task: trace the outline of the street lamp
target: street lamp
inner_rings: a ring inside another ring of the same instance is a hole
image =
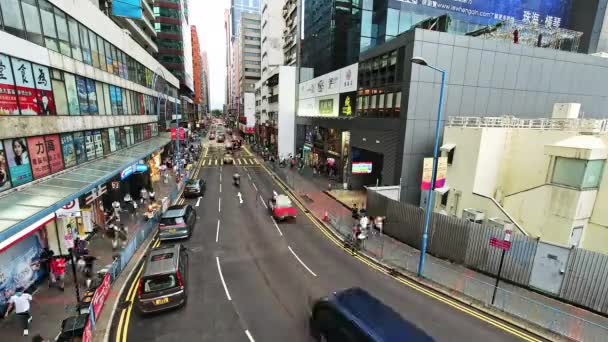
[[[425,213],[425,217],[419,263],[418,268],[417,275],[421,276],[423,271],[428,237],[428,229],[430,221],[433,199],[434,195],[435,181],[437,173],[440,129],[442,117],[443,103],[444,96],[446,71],[428,64],[428,63],[423,57],[413,57],[411,60],[412,63],[428,67],[441,73],[441,84],[439,102],[435,132],[435,139],[433,155],[433,163],[431,180]]]

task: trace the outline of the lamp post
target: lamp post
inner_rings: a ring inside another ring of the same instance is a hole
[[[425,256],[427,247],[428,233],[428,228],[430,222],[434,191],[437,172],[439,145],[439,139],[442,115],[444,96],[446,71],[433,66],[429,65],[425,59],[421,57],[413,57],[411,60],[412,63],[428,67],[436,71],[441,73],[441,84],[439,102],[435,132],[435,138],[433,154],[433,162],[431,180],[425,213],[425,217],[419,263],[418,268],[417,275],[421,276],[424,268]]]

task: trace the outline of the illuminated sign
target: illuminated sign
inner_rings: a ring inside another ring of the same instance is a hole
[[[372,162],[353,162],[351,172],[352,170],[352,174],[371,174],[372,172]]]
[[[140,173],[148,171],[148,166],[145,164],[133,164],[124,169],[121,173],[121,180],[123,180],[131,175],[135,173]]]

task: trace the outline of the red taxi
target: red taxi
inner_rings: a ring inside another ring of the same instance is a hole
[[[282,221],[288,218],[296,219],[296,210],[292,203],[291,199],[285,195],[274,195],[268,202],[268,207],[270,211],[273,218],[279,221]]]

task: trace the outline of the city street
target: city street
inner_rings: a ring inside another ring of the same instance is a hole
[[[317,225],[299,207],[296,221],[275,224],[265,204],[273,190],[284,192],[261,164],[247,166],[231,165],[201,167],[199,176],[207,181],[207,191],[203,199],[188,199],[184,202],[194,206],[199,216],[193,236],[183,243],[188,247],[190,255],[189,298],[184,308],[143,318],[134,309],[122,314],[123,306],[116,312],[112,341],[255,341],[309,341],[308,324],[309,306],[314,300],[335,290],[356,286],[362,287],[395,309],[405,318],[424,330],[438,341],[513,341],[523,339],[518,329],[509,328],[513,333],[491,325],[481,313],[470,314],[444,303],[444,298],[437,295],[432,298],[391,278],[347,253],[333,243]],[[213,144],[206,156],[221,157],[221,149]],[[241,175],[241,186],[236,188],[232,182],[232,175],[237,172]],[[126,293],[137,279],[127,283]],[[242,194],[243,204],[239,203],[238,191]]]

